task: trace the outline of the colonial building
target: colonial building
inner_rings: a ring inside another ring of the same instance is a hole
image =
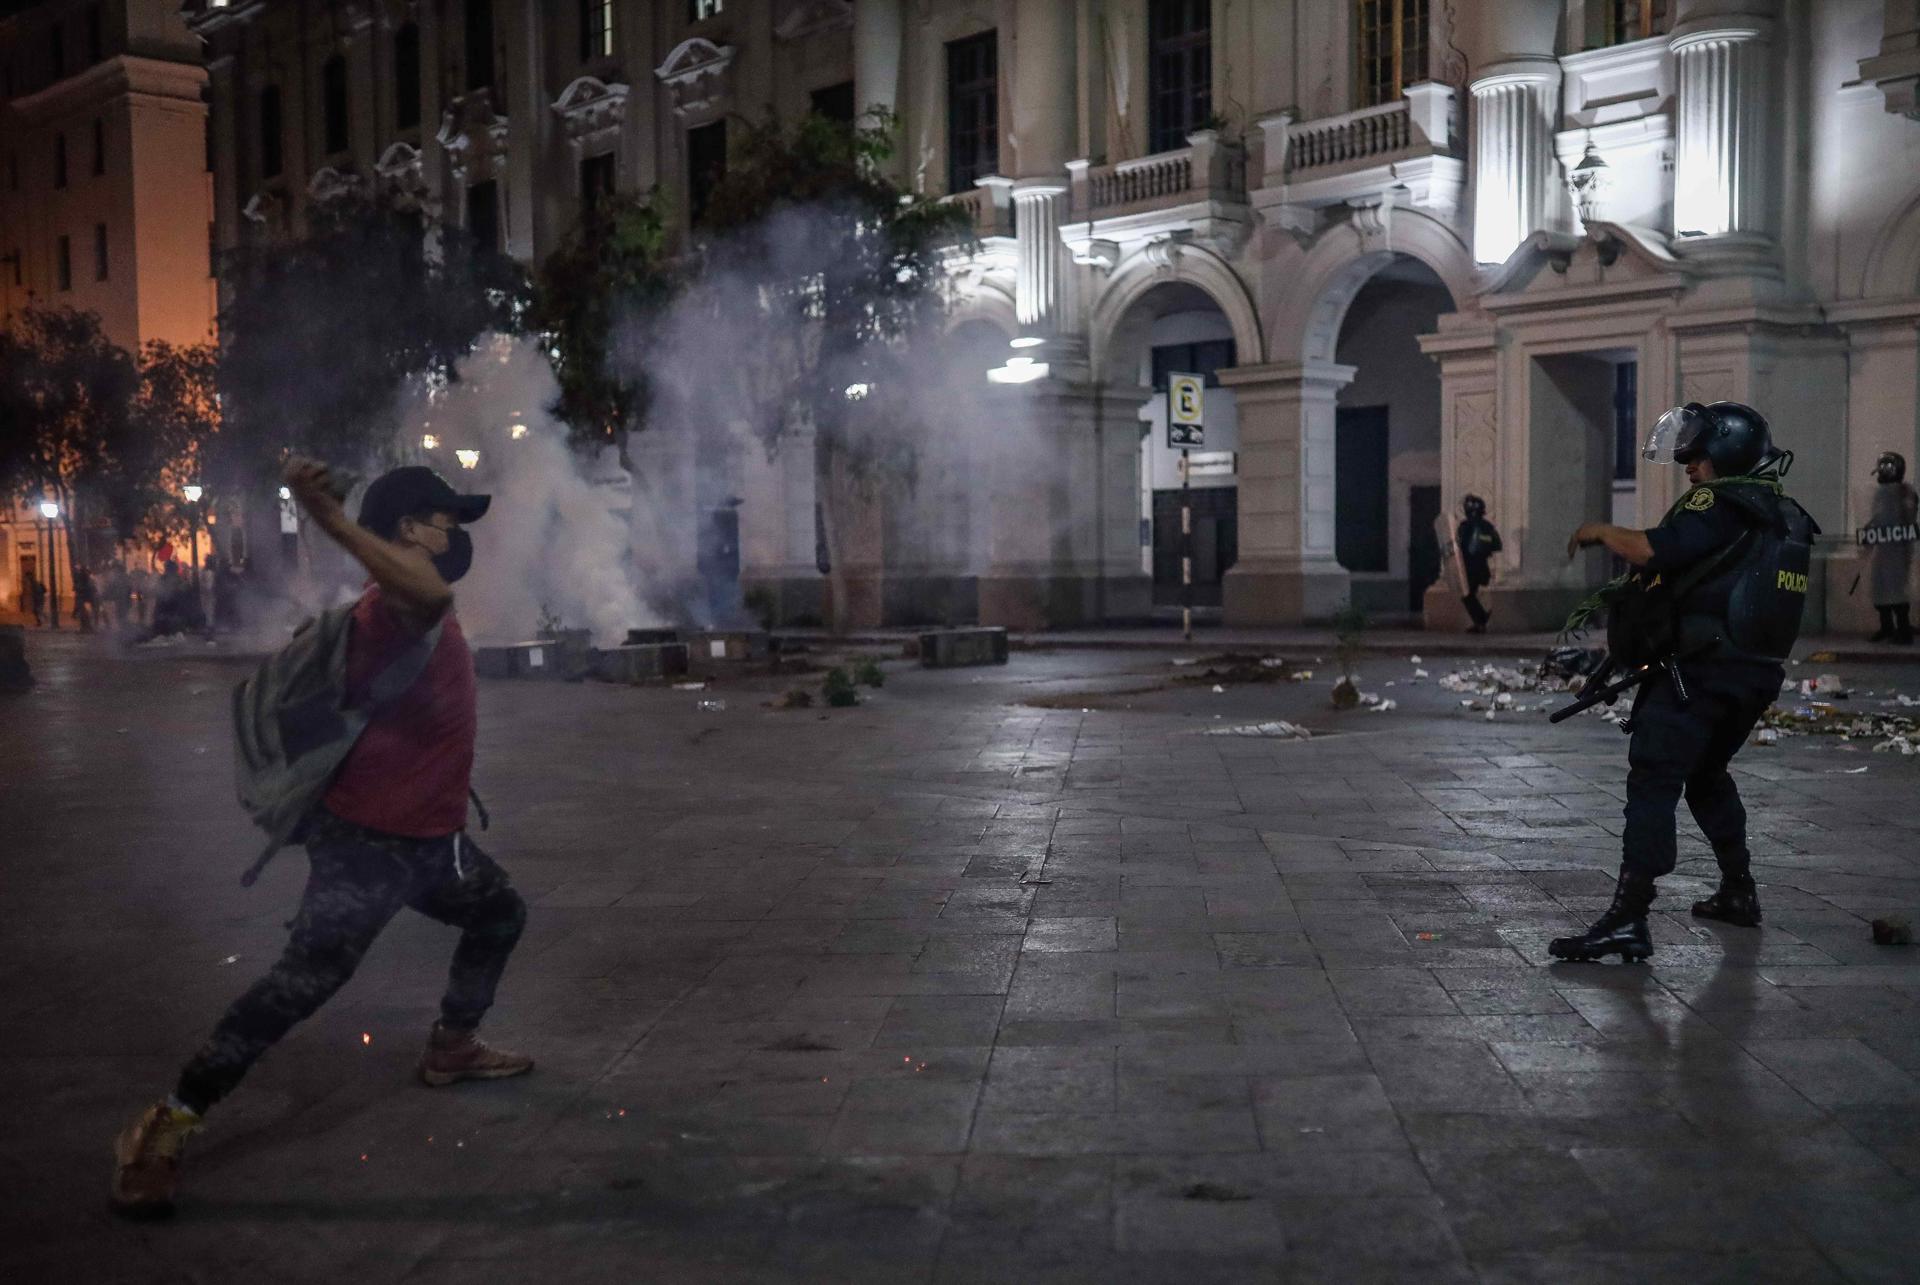
[[[212,200],[199,43],[184,26],[177,0],[48,1],[0,6],[0,327],[28,306],[69,307],[98,314],[108,338],[133,353],[151,339],[186,345],[211,340],[217,303],[208,254]],[[25,575],[56,583],[64,596],[71,582],[64,536],[40,517],[35,502],[0,513],[0,609],[15,605]],[[94,560],[110,551],[111,539],[81,557]]]
[[[1920,454],[1920,11],[1908,0],[1289,0],[1247,6],[1218,0],[599,0],[553,5],[526,0],[198,1],[190,22],[209,41],[220,240],[296,229],[307,204],[345,183],[393,184],[528,260],[546,253],[597,190],[659,187],[684,221],[725,159],[728,121],[889,108],[900,122],[899,178],[968,206],[979,239],[955,258],[955,332],[979,358],[963,375],[973,431],[941,433],[913,491],[876,501],[846,557],[857,614],[868,619],[972,618],[1024,625],[1136,619],[1179,601],[1181,456],[1167,434],[1167,377],[1192,373],[1204,381],[1203,439],[1186,453],[1196,601],[1243,625],[1323,618],[1343,601],[1450,624],[1459,607],[1436,579],[1462,496],[1480,494],[1506,538],[1488,594],[1497,628],[1545,627],[1610,570],[1598,551],[1568,562],[1566,534],[1587,517],[1651,524],[1674,497],[1677,472],[1638,459],[1642,430],[1671,403],[1732,397],[1759,406],[1797,458],[1792,485],[1826,528],[1811,624],[1853,629],[1872,614],[1849,589],[1878,453]],[[821,581],[809,453],[734,453],[717,483],[683,434],[642,434],[638,470],[665,479],[688,513],[681,557],[698,560],[701,526],[736,498],[742,574],[791,616],[818,609]]]

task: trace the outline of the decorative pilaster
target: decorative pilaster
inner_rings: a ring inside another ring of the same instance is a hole
[[[1063,181],[1035,180],[1017,184],[1014,191],[1017,237],[1016,280],[1016,314],[1023,331],[1046,336],[1056,330],[1060,316],[1062,278],[1060,226],[1067,186]]]
[[[1330,617],[1349,592],[1349,575],[1335,557],[1335,423],[1337,393],[1354,379],[1355,367],[1317,360],[1233,368],[1219,372],[1220,383],[1234,390],[1239,417],[1239,561],[1227,572],[1224,587],[1226,619],[1230,625],[1292,624]]]
[[[1727,246],[1766,248],[1773,223],[1765,188],[1769,157],[1771,23],[1761,18],[1740,18],[1674,34],[1670,44],[1675,65],[1677,150],[1675,167],[1674,229],[1676,253],[1691,253]]]
[[[1474,199],[1473,242],[1475,259],[1482,263],[1502,263],[1535,230],[1555,226],[1560,185],[1552,143],[1561,75],[1557,60],[1531,58],[1502,64],[1472,83]]]

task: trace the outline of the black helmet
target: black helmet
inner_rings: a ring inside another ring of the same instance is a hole
[[[1874,471],[1879,480],[1897,483],[1904,481],[1906,470],[1906,463],[1902,455],[1893,451],[1885,451],[1878,458]],[[1890,471],[1891,477],[1883,475]]]
[[[1472,494],[1467,494],[1463,500],[1463,512],[1467,517],[1477,519],[1484,516],[1486,509],[1486,503],[1482,498]]]
[[[1703,455],[1711,462],[1718,477],[1743,476],[1776,455],[1765,418],[1749,406],[1728,400],[1705,405],[1695,402],[1668,410],[1656,423],[1642,452],[1648,461],[1685,463]]]

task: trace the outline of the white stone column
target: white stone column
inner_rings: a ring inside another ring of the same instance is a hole
[[[1035,3],[1018,5],[1013,56],[1011,119],[1017,177],[1051,177],[1061,172],[1073,155],[1076,138],[1075,86],[1076,74],[1075,5],[1066,3]]]
[[[1764,16],[1702,18],[1677,28],[1670,41],[1676,76],[1676,152],[1674,174],[1674,228],[1676,252],[1690,253],[1734,247],[1765,248],[1774,225],[1766,180],[1772,168],[1770,116],[1780,108],[1771,101],[1772,21]]]
[[[1239,559],[1225,575],[1224,601],[1227,623],[1234,625],[1293,624],[1330,617],[1349,592],[1349,576],[1335,558],[1335,426],[1337,393],[1354,379],[1355,367],[1318,361],[1237,367],[1218,372],[1221,383],[1235,392],[1239,419]]]
[[[1477,262],[1502,263],[1534,230],[1557,225],[1561,182],[1553,146],[1561,76],[1558,62],[1550,57],[1529,57],[1490,66],[1472,82],[1473,247]]]
[[[863,113],[875,106],[891,113],[898,109],[904,29],[903,0],[860,0],[854,6],[854,75],[856,111]]]
[[[1065,182],[1042,179],[1020,181],[1014,188],[1017,236],[1016,249],[1016,316],[1023,331],[1048,336],[1057,330],[1064,276],[1060,224],[1068,188]]]
[[[545,27],[535,0],[512,0],[495,4],[496,37],[506,53],[505,80],[509,88],[508,105],[501,109],[509,118],[507,153],[503,168],[504,245],[507,253],[525,263],[535,262],[540,247],[536,215],[542,144],[549,132],[548,99],[544,93]]]

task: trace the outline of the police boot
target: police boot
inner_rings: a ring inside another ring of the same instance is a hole
[[[1611,904],[1584,934],[1555,939],[1549,943],[1548,953],[1558,959],[1579,962],[1599,961],[1611,954],[1619,954],[1624,962],[1643,962],[1651,957],[1652,947],[1647,922],[1647,914],[1655,893],[1653,880],[1622,870]]]
[[[1721,883],[1717,892],[1705,899],[1693,903],[1692,914],[1696,917],[1747,927],[1758,927],[1762,921],[1762,912],[1758,900],[1755,882],[1746,870],[1723,870]]]
[[[1883,606],[1877,608],[1881,627],[1867,640],[1873,643],[1885,642],[1891,640],[1895,635],[1894,613],[1893,608]]]
[[[1898,645],[1911,645],[1915,641],[1915,636],[1909,613],[1909,604],[1897,604],[1893,609],[1895,620],[1895,633],[1892,641]]]

